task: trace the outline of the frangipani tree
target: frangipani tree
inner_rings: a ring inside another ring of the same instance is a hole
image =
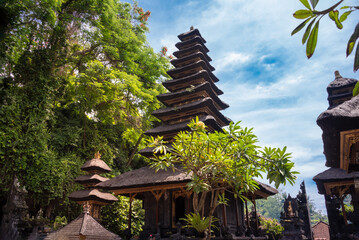
[[[225,191],[233,193],[236,198],[245,199],[245,193],[253,192],[258,188],[258,184],[253,178],[261,178],[264,173],[271,184],[273,182],[277,186],[288,183],[294,184],[297,172],[292,170],[294,163],[290,161],[291,154],[286,152],[286,146],[282,149],[278,148],[259,147],[257,137],[253,134],[252,129],[244,128],[240,127],[240,122],[236,123],[231,123],[228,128],[220,132],[209,133],[206,128],[205,124],[197,119],[189,123],[190,131],[181,132],[175,137],[171,147],[168,147],[167,143],[160,138],[152,139],[152,146],[155,147],[153,160],[150,165],[157,170],[170,168],[174,169],[179,166],[186,172],[192,176],[192,180],[187,184],[188,190],[193,191],[193,202],[194,214],[201,216],[204,221],[208,217],[207,238],[211,238],[209,234],[214,212],[217,206],[226,202],[224,195]],[[205,209],[205,202],[209,200],[209,209]],[[187,215],[190,217],[195,215]]]

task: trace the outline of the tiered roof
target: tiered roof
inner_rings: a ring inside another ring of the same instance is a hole
[[[221,128],[229,124],[231,120],[224,116],[220,111],[227,108],[229,105],[220,100],[219,95],[224,93],[214,84],[220,80],[212,73],[215,69],[210,63],[211,59],[208,55],[209,50],[205,45],[206,42],[197,29],[192,28],[189,32],[178,35],[178,39],[182,40],[175,45],[179,50],[172,54],[177,57],[170,62],[175,67],[167,72],[172,78],[162,84],[170,92],[156,96],[166,107],[155,111],[151,114],[162,121],[162,125],[147,131],[146,134],[152,136],[163,136],[164,140],[171,141],[176,134],[181,131],[188,130],[187,124],[197,116],[207,125],[210,131],[221,131]],[[140,151],[142,155],[148,156],[152,154],[152,148],[147,148]]]
[[[75,179],[76,182],[81,184],[87,189],[79,190],[74,192],[69,195],[69,199],[78,202],[79,204],[83,204],[89,201],[94,204],[101,205],[106,205],[114,202],[118,200],[116,197],[109,193],[102,192],[95,188],[100,183],[108,180],[108,178],[103,177],[97,174],[109,172],[112,170],[108,166],[104,161],[100,159],[100,154],[96,152],[94,159],[88,161],[80,168],[84,171],[86,171],[90,174],[86,175],[80,176]]]
[[[85,212],[78,217],[67,225],[57,231],[54,232],[45,237],[45,240],[51,240],[74,239],[81,239],[102,240],[121,240],[121,238],[115,234],[111,232],[106,229],[99,223],[87,212]]]
[[[352,96],[353,90],[357,81],[356,79],[348,78],[344,78],[340,75],[339,71],[335,71],[335,79],[328,85],[327,89],[328,95],[329,109],[333,108],[352,98]]]

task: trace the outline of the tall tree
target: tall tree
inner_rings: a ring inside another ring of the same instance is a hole
[[[129,155],[132,159],[135,148],[142,144],[141,137],[143,130],[148,129],[154,120],[149,114],[160,105],[155,96],[164,91],[159,83],[166,75],[168,60],[163,54],[155,53],[147,43],[145,33],[148,29],[146,23],[150,13],[137,6],[113,0],[16,0],[1,2],[0,10],[3,23],[0,27],[0,97],[0,196],[6,196],[15,174],[19,179],[21,184],[28,190],[34,211],[42,206],[47,206],[47,216],[51,213],[54,206],[65,200],[68,193],[73,190],[72,181],[79,171],[79,167],[86,160],[91,159],[96,151],[100,151],[105,161],[117,171],[124,171]],[[135,156],[134,165],[139,164],[140,157]]]

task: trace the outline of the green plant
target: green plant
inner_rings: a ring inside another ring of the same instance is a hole
[[[67,223],[67,219],[66,216],[56,216],[53,226],[55,230],[56,230],[66,225],[67,225],[68,221]]]
[[[260,225],[261,229],[265,231],[266,234],[270,235],[270,239],[275,240],[279,239],[280,236],[284,229],[278,222],[276,219],[267,218],[260,216]]]
[[[214,228],[217,226],[213,225],[213,221],[214,222],[219,220],[215,218],[212,218],[212,223],[211,223],[210,222],[210,218],[208,217],[201,217],[199,213],[191,213],[184,215],[187,217],[180,219],[183,220],[187,223],[184,227],[193,228],[201,235],[202,234],[208,234],[208,232],[205,232],[208,230],[208,226],[210,223],[212,228]]]

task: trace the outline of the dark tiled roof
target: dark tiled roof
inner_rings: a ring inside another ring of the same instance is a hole
[[[105,182],[99,184],[100,187],[111,190],[115,190],[134,188],[139,187],[156,186],[164,184],[171,184],[185,182],[189,182],[192,178],[177,167],[174,173],[170,168],[166,171],[160,170],[157,172],[153,169],[147,166],[142,168],[124,173],[116,177]],[[276,189],[266,184],[256,181],[259,186],[259,191],[263,192],[269,195],[273,195],[279,192]]]
[[[182,50],[176,51],[172,54],[176,57],[179,58],[185,57],[187,55],[194,54],[192,53],[198,52],[202,52],[205,56],[205,57],[208,61],[209,62],[213,60],[207,55],[206,50],[203,45],[199,44],[196,44],[188,48]]]
[[[99,190],[95,189],[86,189],[82,190],[79,190],[74,192],[69,195],[69,199],[75,201],[87,201],[92,200],[107,203],[112,203],[118,200],[116,197],[109,193],[100,192]]]
[[[313,180],[317,182],[321,181],[322,182],[327,182],[341,180],[350,180],[359,177],[359,172],[353,172],[349,173],[345,170],[340,168],[330,168],[324,171],[325,172],[320,173],[313,177]]]
[[[187,40],[176,43],[175,46],[179,49],[185,49],[186,46],[194,44],[200,44],[204,47],[205,51],[205,52],[209,52],[208,48],[203,44],[205,44],[203,40],[204,39],[198,36],[194,36],[196,37]]]
[[[118,176],[107,181],[101,183],[97,186],[110,190],[113,189],[119,189],[139,187],[150,186],[165,184],[177,183],[184,182],[189,182],[191,178],[187,174],[182,171],[178,169],[174,172],[170,169],[166,171],[160,170],[157,172],[153,169],[147,166],[139,169],[134,170],[121,174]]]
[[[190,130],[188,126],[187,125],[191,122],[189,121],[171,125],[162,125],[155,128],[149,130],[145,132],[146,135],[153,136],[169,134],[171,133]],[[206,115],[208,116],[203,116],[199,118],[199,122],[200,121],[204,122],[206,126],[211,126],[214,130],[218,131],[222,131],[222,129],[217,123],[214,117],[210,116]]]
[[[208,107],[216,116],[212,116],[217,118],[222,122],[218,124],[222,126],[228,125],[231,121],[231,120],[218,111],[214,104],[212,99],[208,97],[198,101],[186,104],[176,107],[170,107],[162,109],[158,109],[151,114],[157,118],[162,120],[163,117],[169,116],[175,114],[181,113],[185,113],[186,111],[190,111],[202,108],[204,107]],[[193,116],[199,115],[202,113],[200,112],[196,112]]]
[[[196,79],[203,78],[208,82],[212,85],[211,86],[218,96],[224,93],[215,85],[213,80],[208,72],[209,71],[202,70],[197,73],[181,78],[169,80],[162,83],[164,87],[171,91],[172,88],[179,84],[191,81]]]
[[[205,82],[201,84],[188,89],[182,90],[183,91],[165,93],[157,96],[158,99],[167,106],[169,106],[166,102],[166,101],[171,100],[175,98],[180,98],[185,97],[187,101],[191,99],[186,98],[187,95],[190,95],[194,93],[202,91],[206,91],[208,93],[209,97],[211,97],[220,108],[219,110],[223,110],[229,107],[229,105],[225,103],[216,95],[209,82]]]
[[[201,60],[197,61],[197,62],[186,65],[182,67],[174,68],[167,71],[168,75],[170,75],[173,79],[177,79],[176,74],[179,74],[186,71],[198,69],[196,68],[201,67],[202,69],[207,71],[211,78],[214,82],[218,82],[219,80],[211,71],[210,67],[207,65],[206,61]],[[197,70],[195,71],[198,72]],[[189,76],[191,75],[186,75]]]
[[[182,41],[186,38],[190,36],[197,36],[201,37],[204,43],[206,43],[205,39],[202,37],[198,29],[193,29],[189,31],[178,35],[177,37]]]
[[[206,55],[201,52],[198,52],[194,53],[185,57],[175,59],[171,60],[171,64],[176,67],[180,67],[179,65],[184,62],[194,59],[199,58],[207,63],[208,66],[211,71],[213,71],[216,69],[209,63],[210,61],[211,60],[205,57],[208,55]]]
[[[325,166],[332,167],[340,167],[340,132],[355,129],[359,129],[359,96],[357,96],[331,109],[327,110],[320,114],[317,120],[317,123],[321,128],[323,132],[322,138],[323,138],[324,149],[324,153],[327,161]]]
[[[108,180],[108,178],[103,177],[97,174],[91,174],[93,175],[88,175],[78,176],[75,180],[75,182],[82,184],[93,183],[97,183],[95,184]]]
[[[274,195],[278,193],[278,190],[274,188],[269,185],[262,183],[256,180],[257,184],[258,182],[259,187],[259,191],[266,193],[269,195]]]
[[[97,158],[90,160],[84,163],[80,170],[87,171],[96,171],[94,170],[105,173],[106,172],[111,172],[111,170],[107,164],[102,160],[100,159],[95,159]]]
[[[45,240],[56,240],[75,239],[79,239],[80,235],[86,236],[86,240],[120,240],[121,238],[117,235],[111,232],[106,229],[99,223],[87,213],[79,215],[80,216],[62,228],[54,232],[53,232],[46,236]]]
[[[355,85],[358,80],[350,78],[343,78],[336,70],[335,75],[335,79],[327,86],[327,90],[329,94],[331,93],[333,89],[338,89],[346,87]]]

